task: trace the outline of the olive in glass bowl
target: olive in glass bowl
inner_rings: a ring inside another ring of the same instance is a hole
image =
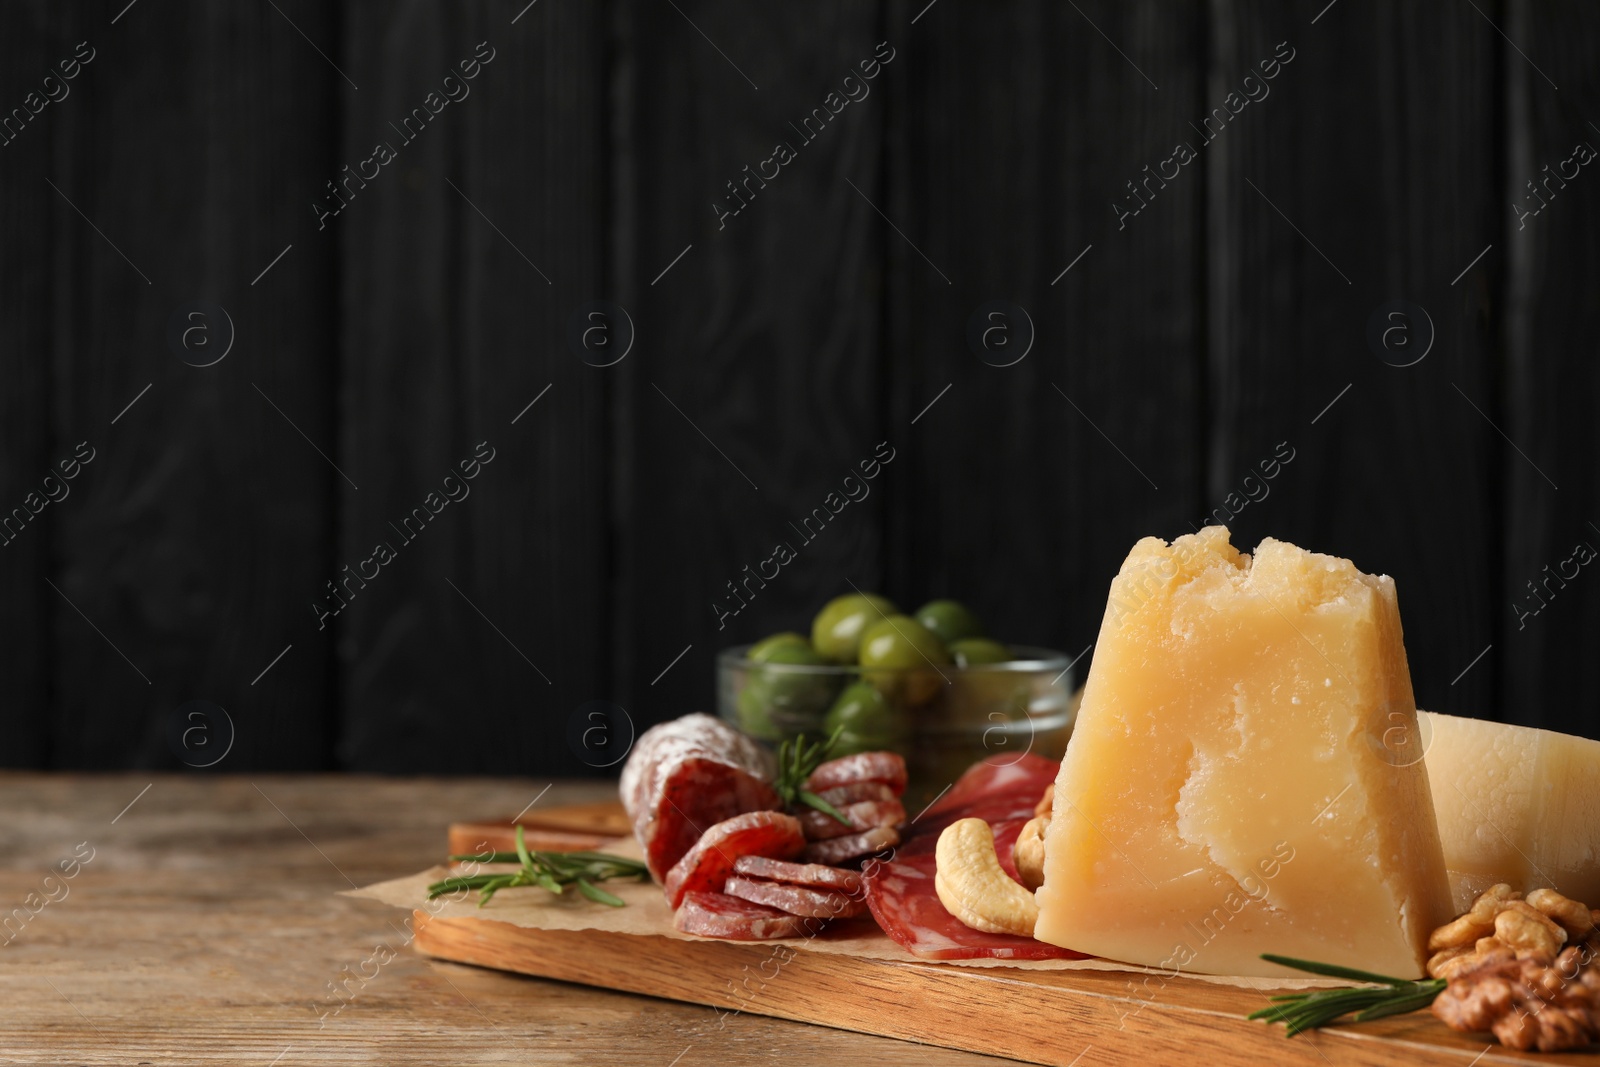
[[[771,745],[803,734],[819,739],[841,729],[832,755],[888,748],[906,757],[912,781],[910,796],[929,799],[975,761],[987,757],[1018,758],[1026,752],[1058,760],[1064,753],[1076,712],[1074,673],[1068,656],[1056,650],[1026,646],[996,646],[1009,657],[994,663],[995,648],[982,647],[964,655],[960,639],[941,662],[908,662],[900,665],[822,662],[821,655],[794,651],[802,647],[794,642],[765,653],[765,660],[750,659],[751,644],[722,650],[717,659],[718,712],[721,718]]]

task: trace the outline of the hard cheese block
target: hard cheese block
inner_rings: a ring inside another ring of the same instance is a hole
[[[1458,910],[1465,910],[1475,896],[1490,885],[1504,881],[1522,892],[1546,886],[1593,907],[1600,906],[1600,742],[1537,729],[1420,711],[1426,759],[1446,865]]]
[[[1168,544],[1150,537],[1134,546],[1112,588],[1075,730],[1056,784],[1036,938],[1061,946],[1167,970],[1246,975],[1289,974],[1258,957],[1267,951],[1406,977],[1422,975],[1429,931],[1451,918],[1449,891],[1424,767],[1393,579],[1362,574],[1349,562],[1267,539],[1252,558],[1231,547],[1226,528],[1211,527]]]

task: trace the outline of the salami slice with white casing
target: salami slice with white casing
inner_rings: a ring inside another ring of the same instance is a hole
[[[757,742],[709,715],[694,713],[649,729],[639,738],[621,773],[620,793],[653,876],[660,881],[701,836],[706,829],[733,816],[753,811],[781,809],[781,801],[770,784],[775,772],[774,756]]]
[[[811,888],[832,890],[854,896],[860,893],[863,883],[861,872],[821,864],[799,863],[754,856],[744,856],[734,863],[734,873],[743,876]]]
[[[857,833],[821,841],[814,841],[807,846],[802,856],[805,861],[812,863],[835,865],[878,852],[897,844],[900,840],[900,835],[894,827],[877,827],[862,833]]]
[[[746,856],[760,856],[778,859],[789,859],[799,854],[806,844],[799,821],[792,816],[776,811],[756,811],[742,814],[712,825],[669,871],[664,880],[664,887],[669,905],[676,909],[689,892],[721,890],[739,858]]]
[[[906,811],[898,800],[871,800],[849,804],[836,809],[847,819],[844,824],[821,810],[805,810],[798,816],[807,838],[813,840],[824,840],[867,831],[879,826],[898,826],[906,820]]]
[[[825,762],[818,766],[808,778],[805,788],[815,794],[832,788],[864,782],[877,782],[889,786],[895,796],[903,795],[907,782],[907,772],[904,759],[896,753],[885,751],[875,751],[854,754]]]
[[[817,928],[818,921],[716,892],[702,892],[688,893],[674,916],[674,927],[681,932],[698,936],[731,940],[754,941],[806,936]]]
[[[769,881],[735,876],[727,879],[724,890],[727,895],[775,908],[788,913],[818,919],[850,918],[863,913],[867,907],[862,897],[853,898],[841,892],[816,889]]]
[[[824,801],[836,807],[864,801],[875,800],[889,801],[897,799],[897,795],[886,783],[875,781],[859,781],[826,789],[816,794]]]

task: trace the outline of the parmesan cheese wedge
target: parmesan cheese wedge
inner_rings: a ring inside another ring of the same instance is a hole
[[[1423,760],[1393,580],[1361,573],[1352,563],[1268,538],[1251,558],[1232,547],[1226,528],[1210,527],[1169,544],[1149,537],[1135,545],[1113,584],[1075,729],[1056,784],[1035,937],[1052,944],[1169,971],[1271,976],[1294,973],[1261,960],[1262,952],[1316,960],[1404,977],[1422,976],[1428,933],[1452,917],[1443,859]]]
[[[1592,906],[1600,904],[1600,742],[1533,728],[1425,712],[1418,712],[1446,867],[1458,911],[1465,911],[1480,892],[1501,881],[1522,892],[1545,886]]]

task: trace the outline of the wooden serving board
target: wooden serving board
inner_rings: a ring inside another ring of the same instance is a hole
[[[434,914],[414,911],[415,948],[428,956],[535,976],[708,1005],[726,1022],[729,1013],[749,1012],[1048,1065],[1195,1062],[1231,1067],[1248,1063],[1396,1065],[1436,1064],[1460,1067],[1505,1063],[1598,1064],[1594,1056],[1524,1054],[1453,1032],[1426,1012],[1287,1038],[1282,1027],[1247,1021],[1245,1016],[1268,1003],[1268,991],[1133,971],[1034,969],[1025,965],[974,967],[816,951],[802,941],[740,943],[593,929],[542,929],[473,916]]]
[[[524,812],[520,816],[477,822],[451,824],[449,828],[449,855],[470,855],[490,851],[513,851],[515,827],[520,824],[524,829],[526,842],[531,849],[555,851],[577,851],[597,849],[618,838],[630,835],[633,829],[621,805],[613,801]]]

